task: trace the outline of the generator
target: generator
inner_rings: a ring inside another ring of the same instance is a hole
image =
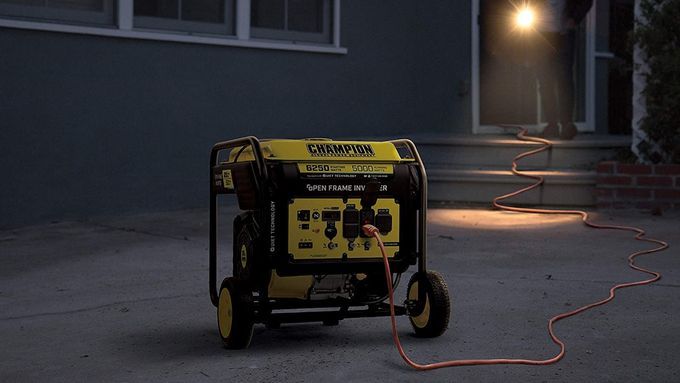
[[[319,322],[325,325],[336,325],[344,318],[389,316],[388,289],[382,255],[376,241],[362,230],[362,225],[371,224],[378,228],[386,251],[394,287],[411,265],[418,267],[409,280],[404,304],[395,307],[396,315],[408,315],[416,336],[435,337],[444,333],[449,323],[450,305],[448,288],[442,276],[426,268],[427,198],[427,180],[425,168],[416,147],[410,140],[376,141],[336,141],[324,138],[263,140],[251,136],[216,143],[211,150],[210,161],[209,289],[212,303],[216,307],[219,332],[225,347],[235,349],[248,347],[252,338],[254,324],[261,323],[270,328],[278,328],[282,323]],[[221,198],[226,195],[235,195],[240,211],[233,219],[232,276],[225,277],[218,287],[218,254],[229,253],[219,247],[220,239],[229,233],[219,225]]]

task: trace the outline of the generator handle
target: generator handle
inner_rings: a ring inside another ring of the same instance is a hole
[[[217,143],[211,148],[210,161],[210,216],[209,239],[209,286],[210,298],[213,305],[217,307],[219,298],[217,287],[217,221],[218,214],[217,207],[217,194],[213,184],[213,167],[217,165],[218,158],[221,151],[238,147],[245,147],[250,146],[252,149],[257,171],[257,179],[265,181],[266,185],[268,178],[267,170],[259,139],[253,135]]]
[[[421,206],[418,218],[419,229],[418,232],[418,250],[419,254],[418,261],[418,271],[425,272],[427,269],[426,257],[427,253],[427,220],[428,184],[426,171],[421,157],[414,143],[408,139],[399,139],[390,141],[395,147],[404,146],[409,150],[418,167],[421,177],[420,184],[421,182]]]

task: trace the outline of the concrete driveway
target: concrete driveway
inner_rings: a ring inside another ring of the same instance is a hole
[[[501,381],[506,382],[579,381],[601,382],[680,381],[680,296],[680,216],[675,214],[658,217],[634,212],[598,213],[600,221],[642,225],[651,236],[671,242],[671,250],[640,259],[640,264],[663,273],[663,279],[655,285],[623,290],[613,303],[559,323],[556,331],[567,343],[567,356],[556,365],[541,367],[517,366],[464,367],[422,373],[405,366],[393,347],[387,318],[345,320],[336,328],[314,324],[286,325],[271,331],[258,324],[251,347],[242,351],[223,350],[216,328],[215,310],[209,301],[207,289],[207,213],[204,209],[80,222],[63,222],[0,232],[0,382],[45,381],[65,382],[82,381],[142,382],[155,381],[305,381],[316,382],[383,381]],[[650,245],[635,241],[626,233],[587,229],[577,218],[528,215],[475,209],[431,209],[429,267],[444,273],[454,300],[450,329],[439,339],[414,339],[407,318],[399,318],[399,327],[407,352],[420,363],[457,358],[509,357],[546,358],[558,351],[546,333],[546,321],[550,316],[606,296],[611,284],[642,277],[625,266],[627,253]],[[405,284],[398,287],[398,301],[403,299]]]

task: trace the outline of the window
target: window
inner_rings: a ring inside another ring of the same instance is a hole
[[[114,0],[0,0],[0,15],[3,17],[9,17],[21,19],[36,19],[45,22],[54,22],[80,24],[114,24]]]
[[[0,28],[11,28],[128,38],[240,47],[343,54],[348,51],[340,45],[340,20],[341,0],[0,0]]]
[[[302,41],[327,43],[331,43],[331,7],[330,0],[252,0],[251,7],[251,33],[253,37],[282,40]]]
[[[139,0],[134,2],[134,26],[144,28],[213,34],[234,35],[233,21],[234,15],[234,5],[233,0]]]

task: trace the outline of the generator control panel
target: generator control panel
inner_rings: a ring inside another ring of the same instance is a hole
[[[378,198],[375,204],[369,208],[363,208],[359,198],[344,199],[340,198],[298,198],[291,201],[288,211],[288,253],[296,260],[380,258],[381,254],[375,239],[364,236],[361,226],[367,223],[375,225],[380,231],[388,257],[393,257],[399,252],[399,205],[394,198]]]

